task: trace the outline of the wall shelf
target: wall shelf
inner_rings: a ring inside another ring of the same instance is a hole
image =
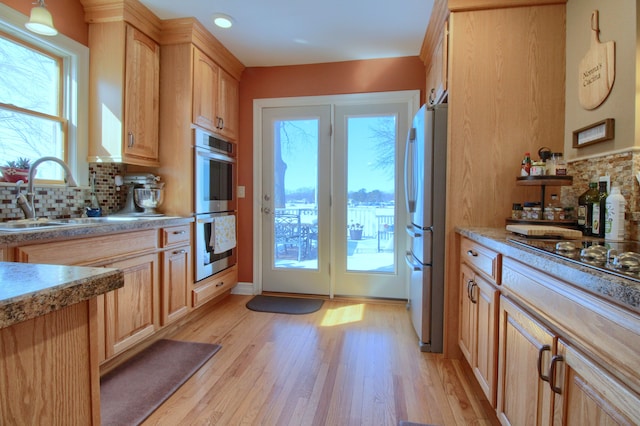
[[[541,201],[540,205],[544,210],[545,200],[545,192],[546,186],[571,186],[573,182],[573,176],[545,176],[520,176],[516,178],[516,185],[521,186],[540,186],[541,190]]]

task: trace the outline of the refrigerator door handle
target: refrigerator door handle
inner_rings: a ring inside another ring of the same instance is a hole
[[[408,213],[414,213],[416,209],[416,185],[414,173],[414,157],[416,134],[416,128],[411,128],[408,135],[405,150],[405,165],[404,163],[405,170],[404,177],[405,195]]]
[[[405,261],[409,267],[412,271],[422,271],[424,266],[419,263],[420,262],[415,262],[413,257],[411,253],[407,252],[405,256]]]
[[[407,233],[410,237],[415,238],[421,238],[423,234],[415,230],[415,228],[411,225],[407,225],[406,230]]]

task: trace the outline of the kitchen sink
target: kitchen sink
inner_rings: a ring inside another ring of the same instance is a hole
[[[28,219],[5,222],[0,223],[0,231],[15,231],[13,232],[42,229],[49,229],[57,227],[65,227],[87,225],[95,224],[112,223],[141,220],[137,217],[117,216],[107,216],[103,217],[93,217],[47,220],[49,219]]]

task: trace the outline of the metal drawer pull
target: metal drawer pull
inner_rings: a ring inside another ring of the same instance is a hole
[[[173,252],[173,254],[177,254],[175,255],[181,254],[185,254],[186,252],[186,250],[182,249],[183,250],[178,250]]]
[[[477,253],[472,250],[468,250],[467,253],[467,254],[471,256],[476,257],[478,256],[478,253]]]
[[[128,133],[128,147],[130,148],[134,146],[134,136],[132,132],[130,130]]]
[[[474,281],[473,280],[470,290],[470,299],[473,304],[477,304],[477,299],[474,299],[473,295],[473,291],[474,287],[477,287],[477,283]]]
[[[537,362],[537,366],[539,377],[540,379],[544,381],[549,382],[549,376],[544,376],[542,373],[542,360],[543,352],[548,351],[552,350],[551,349],[549,345],[543,345],[539,350],[538,358]]]
[[[561,394],[562,392],[561,388],[556,386],[556,366],[558,362],[563,362],[564,360],[562,355],[556,355],[552,357],[551,361],[549,374],[550,378],[549,384],[552,391],[557,394]]]
[[[224,284],[224,282],[219,282],[221,283],[217,283],[216,286],[217,287],[222,287]]]
[[[181,235],[186,233],[187,232],[183,230],[181,231],[173,231],[173,234],[176,235]]]

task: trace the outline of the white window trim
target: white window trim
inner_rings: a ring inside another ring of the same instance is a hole
[[[63,71],[65,88],[71,88],[63,92],[65,97],[63,114],[68,120],[68,137],[67,152],[68,164],[77,182],[81,185],[88,185],[88,168],[87,157],[88,153],[89,63],[89,48],[62,34],[51,37],[42,36],[29,32],[23,25],[28,21],[28,17],[6,5],[0,3],[0,30],[63,58]]]

